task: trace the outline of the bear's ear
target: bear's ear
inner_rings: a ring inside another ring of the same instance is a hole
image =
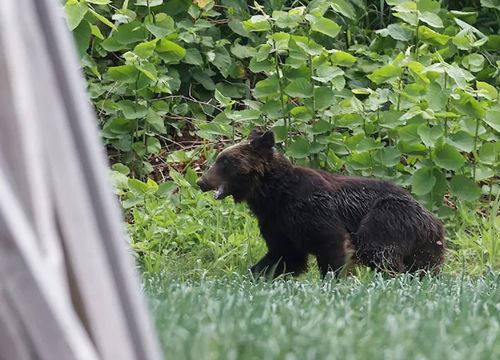
[[[275,141],[274,134],[272,131],[268,131],[262,134],[260,134],[251,139],[250,142],[251,146],[257,149],[270,149],[275,145]]]
[[[250,142],[259,137],[263,134],[262,132],[254,128],[251,132],[248,137],[248,139]]]

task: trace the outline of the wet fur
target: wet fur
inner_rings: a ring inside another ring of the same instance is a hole
[[[263,135],[254,133],[247,142],[235,146],[220,154],[226,167],[216,163],[206,175],[213,184],[224,181],[228,184],[229,193],[238,201],[245,201],[258,220],[261,233],[268,247],[268,253],[251,269],[254,274],[278,275],[284,273],[300,274],[306,270],[308,253],[316,256],[320,271],[323,276],[329,271],[339,273],[346,262],[346,258],[351,254],[355,261],[377,270],[381,270],[391,274],[419,270],[438,271],[442,263],[445,249],[444,230],[440,221],[402,189],[386,181],[368,178],[346,177],[319,170],[292,165],[284,156],[267,144],[258,143]]]

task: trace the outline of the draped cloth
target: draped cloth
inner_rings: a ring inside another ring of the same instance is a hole
[[[160,359],[160,353],[140,289],[140,285],[126,238],[118,205],[109,185],[105,153],[99,139],[96,120],[87,97],[72,38],[64,22],[59,0],[0,0],[0,360],[46,359],[51,360],[92,359],[135,360]]]

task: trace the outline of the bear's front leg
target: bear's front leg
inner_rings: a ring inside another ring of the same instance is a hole
[[[264,277],[273,279],[280,275],[289,273],[295,276],[306,270],[307,266],[307,254],[290,254],[273,252],[269,251],[264,257],[253,266],[251,267],[250,271],[254,277],[264,276]]]

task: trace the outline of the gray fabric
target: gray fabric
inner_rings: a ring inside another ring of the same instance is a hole
[[[63,21],[61,9],[57,0],[0,0],[0,300],[5,299],[0,307],[0,355],[12,359],[160,359],[160,353],[139,289],[138,279],[131,256],[128,252],[119,209],[110,189],[104,151],[98,137],[95,119],[86,96],[71,37]]]

